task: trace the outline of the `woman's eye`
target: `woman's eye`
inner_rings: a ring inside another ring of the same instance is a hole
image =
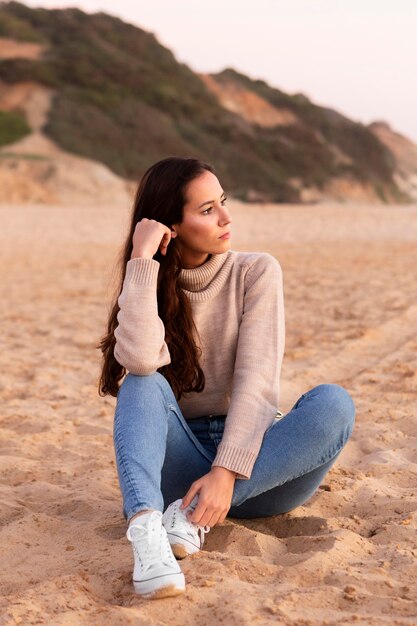
[[[206,214],[207,211],[211,211],[213,208],[214,207],[209,207],[209,208],[203,211],[203,212],[201,213]],[[227,198],[224,198],[221,202],[222,205],[224,206],[225,201],[226,203]]]

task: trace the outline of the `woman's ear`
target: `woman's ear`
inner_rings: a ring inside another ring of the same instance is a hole
[[[174,228],[171,225],[171,238],[173,238],[177,237],[177,234]]]

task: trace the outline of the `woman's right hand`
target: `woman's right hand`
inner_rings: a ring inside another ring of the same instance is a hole
[[[177,233],[161,223],[153,219],[142,218],[136,225],[132,240],[133,248],[131,258],[153,258],[159,248],[162,255],[166,256],[167,248],[171,239],[177,236]]]

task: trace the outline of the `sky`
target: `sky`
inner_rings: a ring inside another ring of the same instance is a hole
[[[187,64],[194,72],[215,73],[231,67],[253,79],[261,79],[289,94],[303,93],[316,104],[333,108],[353,120],[365,124],[379,120],[387,121],[394,130],[405,135],[417,143],[417,0],[255,0],[117,0],[42,1],[24,0],[27,6],[51,8],[76,7],[88,13],[104,11],[153,33],[161,44],[170,49],[178,61]]]

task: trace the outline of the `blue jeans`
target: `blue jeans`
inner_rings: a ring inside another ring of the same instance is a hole
[[[204,416],[186,421],[183,416],[171,387],[164,376],[157,372],[148,376],[126,375],[118,393],[114,424],[114,440],[118,477],[123,500],[123,516],[128,521],[138,512],[148,509],[164,511],[171,502],[184,496],[193,482],[209,472],[222,436],[225,422],[223,417],[210,418]],[[228,517],[251,518],[275,515],[287,512],[304,503],[314,494],[323,478],[335,461],[351,434],[355,417],[355,406],[348,392],[338,384],[321,384],[308,391],[299,398],[289,413],[271,425],[265,433],[250,479],[236,479]]]

